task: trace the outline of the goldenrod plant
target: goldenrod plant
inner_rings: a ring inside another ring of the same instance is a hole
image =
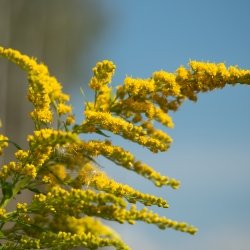
[[[34,123],[34,132],[27,136],[28,148],[23,148],[12,141],[11,135],[0,135],[0,154],[11,144],[17,148],[12,160],[1,166],[0,173],[1,192],[0,209],[0,235],[1,249],[73,249],[80,246],[86,249],[95,249],[109,245],[120,250],[131,249],[122,240],[116,232],[106,225],[104,221],[113,221],[133,224],[137,221],[153,224],[162,229],[170,228],[194,235],[198,230],[192,225],[162,217],[146,207],[153,206],[168,208],[168,202],[163,198],[142,192],[124,183],[120,183],[110,178],[98,164],[98,156],[102,156],[119,166],[136,173],[149,180],[157,187],[169,186],[174,189],[178,189],[180,184],[178,180],[161,174],[145,163],[137,159],[132,153],[121,146],[113,144],[111,134],[115,134],[140,145],[153,153],[167,151],[172,141],[171,136],[158,128],[157,123],[171,129],[174,125],[168,111],[176,111],[185,100],[196,101],[198,93],[211,91],[228,85],[250,84],[250,70],[244,70],[233,66],[227,67],[222,63],[218,64],[194,61],[190,61],[187,68],[181,66],[173,74],[162,70],[154,73],[147,79],[126,77],[123,83],[114,90],[110,84],[116,67],[113,62],[106,60],[97,63],[93,70],[93,76],[88,84],[94,93],[94,101],[85,103],[83,119],[79,125],[75,121],[68,95],[63,93],[61,84],[49,72],[46,66],[16,50],[0,47],[0,56],[15,64],[27,73],[28,85],[28,100],[35,106],[30,115]],[[26,189],[34,194],[29,203],[17,202],[15,209],[9,209],[7,205]],[[96,132],[102,139],[86,139]]]

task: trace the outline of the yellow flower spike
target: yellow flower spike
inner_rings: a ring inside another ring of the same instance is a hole
[[[118,239],[106,238],[94,235],[94,234],[82,232],[83,233],[75,234],[63,232],[54,233],[50,232],[46,232],[44,233],[43,233],[41,238],[40,243],[45,249],[49,242],[50,243],[49,247],[55,248],[62,247],[65,249],[69,249],[74,248],[77,246],[81,246],[85,248],[92,249],[96,249],[102,247],[108,246],[112,246],[116,248],[118,250],[130,250],[130,249],[125,243]]]
[[[65,132],[60,130],[48,129],[42,129],[40,130],[34,131],[34,135],[32,135],[28,136],[28,139],[27,139],[31,147],[43,145],[50,146],[54,146],[57,144],[63,145],[62,144],[78,142],[79,140],[76,134],[75,134],[71,132]]]
[[[48,204],[56,210],[64,210],[67,212],[74,213],[76,216],[78,212],[82,212],[86,208],[88,208],[88,204],[95,203],[100,205],[100,206],[107,203],[111,203],[117,206],[125,208],[126,204],[124,200],[111,194],[105,193],[97,193],[91,190],[72,189],[68,191],[58,186],[53,186],[50,192],[46,195],[39,194],[34,196],[32,207],[33,206],[38,208],[43,206],[45,210]],[[64,206],[63,204],[72,204],[68,207]]]
[[[167,176],[163,176],[159,173],[154,170],[154,169],[150,167],[146,164],[139,161],[135,161],[133,165],[134,171],[135,171],[139,174],[152,181],[155,185],[160,187],[164,185],[166,185],[170,186],[175,189],[179,188],[180,184],[180,182],[179,181],[174,179]]]
[[[74,144],[72,150],[78,154],[83,155],[97,156],[101,155],[105,157],[115,163],[129,170],[131,170],[144,177],[152,181],[155,185],[160,187],[164,185],[168,185],[175,189],[179,188],[180,182],[174,179],[167,176],[162,175],[151,167],[139,161],[136,161],[134,155],[127,151],[121,147],[113,145],[108,141],[98,141],[92,140],[87,142],[83,141],[79,144]],[[84,166],[81,171],[81,175],[86,172],[85,178],[84,176],[83,180],[85,183],[89,182],[87,177],[92,178],[94,177],[89,173],[98,172],[91,164]]]
[[[106,205],[98,206],[92,205],[88,203],[84,203],[84,205],[80,205],[78,201],[78,209],[74,210],[67,208],[67,212],[75,213],[74,214],[76,217],[78,213],[77,211],[79,208],[79,212],[81,211],[90,216],[100,216],[104,218],[109,219],[115,220],[121,223],[127,222],[134,223],[134,221],[143,221],[150,224],[154,224],[161,229],[172,228],[176,230],[193,234],[198,230],[191,225],[181,222],[173,221],[165,217],[161,217],[157,214],[156,214],[151,211],[149,211],[145,208],[141,210],[137,210],[135,206],[132,206],[130,210],[127,210],[116,205],[115,204],[111,205]],[[53,203],[54,206],[61,206],[57,199],[57,203]],[[40,206],[44,204],[41,202]]]
[[[190,61],[189,66],[190,64],[190,69],[191,68],[187,74],[183,74],[184,69],[181,66],[181,70],[177,68],[177,77],[176,81],[180,84],[181,88],[181,94],[187,97],[192,100],[197,100],[196,93],[201,92],[205,92],[210,91],[217,88],[223,88],[227,84],[234,84],[238,83],[245,84],[250,84],[250,70],[243,70],[233,66],[226,68],[225,64],[221,63],[217,64],[213,63],[207,63],[194,61]]]
[[[140,118],[137,122],[141,121],[141,114],[143,113],[151,120],[153,119],[159,122],[168,127],[173,128],[174,125],[172,119],[168,114],[148,100],[146,100],[138,101],[131,97],[126,98],[128,99],[123,100],[115,105],[112,109],[111,111],[116,113],[119,114],[119,113],[123,114],[127,117],[128,112],[132,112],[136,115],[139,115]]]
[[[120,239],[120,237],[114,230],[107,226],[102,223],[99,219],[87,216],[86,216],[82,218],[78,219],[72,216],[67,216],[69,217],[66,217],[62,224],[62,228],[66,228],[64,227],[65,223],[69,228],[70,233],[90,233],[93,235],[104,237],[108,237],[114,239]]]
[[[174,126],[174,124],[171,117],[166,113],[162,111],[163,110],[159,108],[155,108],[154,111],[154,113],[153,118],[157,121],[170,128],[173,128]]]
[[[48,70],[46,66],[42,64],[38,64],[35,59],[29,57],[25,55],[23,55],[18,51],[11,49],[6,49],[0,46],[0,56],[4,57],[16,64],[28,73],[29,88],[28,89],[28,99],[31,101],[35,108],[31,113],[31,116],[37,126],[40,126],[39,123],[51,123],[53,118],[51,109],[50,104],[55,101],[63,103],[69,100],[69,96],[65,94],[61,91],[62,87],[60,83],[53,77],[50,76]]]
[[[133,161],[134,157],[130,152],[123,149],[122,147],[118,146],[112,145],[110,141],[106,140],[106,141],[95,140],[91,140],[89,141],[81,141],[81,143],[77,144],[73,144],[73,150],[81,154],[89,155],[91,156],[95,156],[102,155],[108,158],[117,163],[119,162],[123,162],[124,164],[128,164],[128,163]]]
[[[145,135],[145,132],[142,127],[133,125],[132,123],[128,122],[121,118],[112,116],[110,113],[90,111],[85,111],[86,123],[84,123],[78,128],[79,132],[84,132],[84,127],[94,124],[97,128],[107,130],[120,135],[127,139],[128,139],[146,147],[153,152],[157,153],[159,151],[164,151],[168,148],[168,144],[162,142],[154,138]]]
[[[130,203],[131,201],[135,202],[137,201],[142,203],[147,206],[155,205],[166,208],[168,207],[168,205],[167,201],[161,198],[151,195],[142,193],[125,184],[119,183],[110,178],[103,172],[99,170],[99,172],[96,168],[92,167],[96,172],[96,174],[92,177],[90,181],[89,186],[91,186],[98,190],[103,191],[114,195],[118,197],[123,197],[129,201]],[[81,179],[81,176],[85,177],[86,175],[86,171],[84,167],[79,174],[79,178]],[[88,168],[87,170],[88,172],[92,169]]]
[[[153,129],[151,132],[150,136],[153,138],[154,138],[160,141],[165,144],[166,144],[166,150],[168,149],[170,145],[173,141],[173,140],[168,134],[161,130]]]
[[[147,210],[148,209],[137,210],[135,206],[134,206],[129,209],[131,210],[126,212],[126,216],[127,218],[131,217],[134,220],[144,221],[150,224],[154,224],[158,226],[160,229],[171,228],[172,228],[179,231],[186,232],[190,234],[193,234],[197,232],[197,229],[191,225],[181,222],[173,221],[165,217],[161,217],[157,214]]]

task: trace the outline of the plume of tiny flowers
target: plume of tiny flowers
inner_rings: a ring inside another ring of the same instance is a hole
[[[85,112],[86,121],[76,128],[75,132],[82,133],[94,132],[98,130],[106,130],[116,134],[120,135],[126,139],[130,140],[148,148],[151,151],[156,153],[159,151],[166,151],[172,141],[172,140],[169,136],[167,141],[163,142],[157,139],[158,138],[153,138],[147,135],[146,131],[140,126],[133,125],[132,123],[125,120],[119,117],[112,116],[110,113],[104,112],[98,112],[89,110]]]
[[[90,164],[89,164],[83,168],[82,169],[79,173],[78,177],[78,181],[85,183],[86,181],[86,177],[90,171],[95,171],[95,175],[89,180],[88,185],[95,188],[97,190],[112,194],[118,197],[123,197],[128,201],[131,203],[140,202],[142,203],[146,206],[156,205],[159,207],[163,207],[167,209],[168,205],[167,201],[159,197],[153,196],[155,195],[145,194],[137,190],[136,190],[129,186],[121,183],[119,183],[110,178],[102,171],[100,171]]]
[[[119,146],[112,145],[112,142],[107,140],[103,141],[95,140],[91,140],[89,141],[83,141],[79,144],[72,145],[73,152],[79,155],[88,155],[94,157],[102,155],[111,161],[129,170],[133,171],[142,176],[150,180],[157,186],[168,185],[175,189],[179,187],[180,182],[173,178],[168,177],[162,175],[146,164],[136,160],[133,154]],[[91,172],[94,170],[90,169],[86,170],[86,165],[83,172],[89,171]]]
[[[0,56],[4,57],[14,63],[22,69],[27,72],[28,76],[29,85],[28,90],[28,98],[34,106],[34,110],[30,114],[37,128],[40,128],[42,124],[47,124],[52,122],[53,116],[52,103],[56,109],[58,114],[67,114],[72,117],[71,107],[65,103],[69,100],[69,96],[63,93],[61,84],[56,80],[56,78],[49,75],[49,72],[46,66],[42,64],[38,64],[35,59],[29,57],[20,53],[19,51],[11,49],[6,49],[0,46]]]
[[[227,84],[234,85],[238,83],[250,85],[250,71],[218,64],[190,61],[188,68],[181,66],[173,73],[162,70],[153,73],[151,77],[144,79],[126,76],[122,85],[116,87],[116,93],[112,92],[111,81],[116,67],[113,62],[107,60],[97,63],[93,70],[93,76],[90,80],[89,86],[94,92],[95,96],[93,102],[86,102],[83,122],[71,126],[74,122],[72,107],[68,104],[69,96],[63,93],[61,84],[50,75],[46,66],[16,50],[0,47],[0,56],[6,58],[28,73],[28,98],[34,106],[31,116],[35,124],[35,131],[26,137],[28,143],[25,150],[0,133],[0,155],[9,143],[16,147],[15,158],[1,166],[0,171],[1,199],[0,204],[0,239],[3,249],[74,249],[78,247],[89,249],[111,246],[119,250],[128,250],[129,248],[112,229],[103,224],[106,220],[134,224],[136,220],[155,225],[161,229],[169,228],[195,235],[197,229],[192,225],[160,216],[147,208],[147,206],[158,206],[164,208],[169,207],[166,199],[142,192],[126,184],[120,183],[109,177],[99,166],[99,156],[105,157],[110,161],[128,170],[132,171],[153,182],[157,187],[168,186],[177,189],[180,184],[179,180],[162,175],[151,167],[137,159],[131,152],[120,146],[113,144],[110,135],[114,134],[145,147],[154,153],[167,150],[172,142],[171,138],[161,127],[173,128],[174,124],[168,111],[176,111],[187,98],[196,102],[198,93],[211,91],[218,88],[222,88]],[[22,192],[27,191],[33,193],[32,201],[28,202],[16,202],[15,209],[9,209],[7,205]],[[87,140],[87,134],[96,133],[101,139]],[[135,203],[139,203],[140,209],[136,208]]]

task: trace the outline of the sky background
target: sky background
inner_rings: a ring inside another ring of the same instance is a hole
[[[175,125],[174,129],[167,131],[172,137],[174,141],[170,151],[153,156],[149,151],[114,137],[116,142],[135,153],[138,158],[153,166],[163,174],[171,176],[181,180],[182,185],[180,190],[172,190],[168,188],[157,189],[151,183],[136,175],[112,165],[107,161],[102,160],[101,163],[109,174],[118,180],[127,183],[140,190],[164,197],[170,202],[170,209],[162,209],[152,208],[158,213],[176,220],[184,220],[198,227],[199,231],[195,237],[171,230],[161,231],[155,226],[138,223],[134,226],[126,225],[114,225],[128,244],[134,249],[153,250],[224,250],[249,250],[250,242],[250,130],[250,88],[246,86],[236,86],[200,95],[197,104],[187,101],[177,113],[172,114]],[[107,0],[98,2],[108,17],[108,24],[92,47],[93,55],[90,60],[89,64],[94,66],[96,62],[105,59],[113,60],[118,67],[112,85],[120,84],[126,75],[148,78],[154,71],[163,69],[172,72],[181,65],[187,65],[190,59],[214,62],[224,62],[228,65],[237,65],[241,67],[250,69],[250,14],[250,0],[212,0],[208,1],[200,0],[179,1],[161,0],[137,0],[115,1]],[[80,122],[84,101],[79,89],[91,76],[91,66],[87,74],[76,80],[76,85],[69,90],[73,95],[73,104],[77,118]]]

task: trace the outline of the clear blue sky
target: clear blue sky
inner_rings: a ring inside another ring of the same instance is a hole
[[[146,225],[139,223],[135,226],[121,226],[117,227],[122,236],[133,249],[140,250],[201,250],[249,250],[250,242],[250,142],[250,86],[237,86],[206,94],[201,94],[197,104],[186,102],[179,111],[173,114],[175,128],[169,132],[175,141],[167,153],[152,155],[144,149],[125,143],[124,146],[137,153],[137,156],[163,173],[177,178],[182,181],[181,189],[175,192],[168,188],[158,189],[141,178],[114,167],[110,167],[108,162],[103,162],[107,171],[121,181],[129,183],[139,189],[167,198],[172,206],[168,209],[153,209],[163,215],[178,220],[185,220],[199,227],[199,233],[194,237],[170,230],[162,231],[151,225]],[[90,64],[94,65],[97,60],[108,59],[113,60],[117,66],[114,84],[121,83],[126,75],[130,75],[134,77],[149,77],[153,71],[162,69],[170,71],[174,71],[179,65],[186,65],[190,59],[217,62],[224,62],[228,65],[237,65],[241,67],[250,69],[250,1],[246,0],[233,1],[229,0],[192,0],[188,1],[152,0],[147,1],[139,0],[113,1],[108,0],[99,2],[109,17],[109,26],[103,33],[100,40],[94,45],[94,55]],[[78,106],[76,112],[80,117],[82,98],[79,94],[79,89],[75,89],[74,106]],[[91,76],[91,68],[87,77]]]

